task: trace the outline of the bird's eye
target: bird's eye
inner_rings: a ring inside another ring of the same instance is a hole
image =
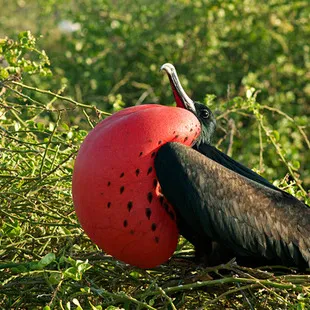
[[[201,111],[201,117],[205,119],[209,118],[209,114],[210,115],[208,110],[204,109]]]

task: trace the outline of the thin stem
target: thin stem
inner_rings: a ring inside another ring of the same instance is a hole
[[[35,87],[29,86],[19,82],[13,81],[11,81],[12,84],[31,90],[48,95],[53,96],[57,98],[71,103],[78,107],[84,108],[87,109],[91,109],[95,111],[95,112],[106,116],[110,116],[112,114],[101,110],[94,106],[81,103],[71,98],[60,95],[49,90],[43,90]],[[9,87],[6,85],[5,83],[5,87]],[[45,108],[45,106],[41,104],[44,108]],[[20,93],[18,93],[21,95],[24,95]]]
[[[309,149],[310,149],[310,142],[307,136],[302,127],[302,126],[296,124],[295,120],[284,112],[278,109],[264,105],[261,105],[263,106],[259,106],[263,109],[267,109],[267,110],[275,112],[283,116],[290,121],[294,123],[302,135],[305,140],[306,143]]]
[[[263,117],[261,116],[262,117],[257,117],[257,119],[261,127],[264,131],[266,135],[270,140],[274,147],[275,147],[276,151],[280,158],[287,168],[290,174],[303,194],[304,194],[306,197],[307,193],[302,186],[300,181],[296,176],[291,166],[286,160],[282,151],[278,143],[277,143],[275,138],[266,127],[263,122]]]

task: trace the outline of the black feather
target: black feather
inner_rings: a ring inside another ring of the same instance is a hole
[[[210,251],[210,241],[213,240],[229,248],[238,256],[247,256],[279,261],[285,265],[306,268],[310,266],[310,209],[296,198],[278,189],[261,177],[250,170],[209,145],[203,148],[204,155],[193,149],[177,143],[168,143],[159,149],[155,162],[156,173],[164,195],[174,207],[177,214],[180,232],[191,242],[200,249],[204,247]]]
[[[209,144],[204,143],[199,145],[199,147],[195,146],[194,147],[197,151],[211,159],[231,170],[237,172],[237,173],[253,180],[272,189],[280,191],[279,189],[264,178],[250,169],[238,162],[233,159],[213,146]]]

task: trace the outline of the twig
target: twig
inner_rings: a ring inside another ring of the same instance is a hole
[[[151,310],[155,310],[157,309],[153,307],[144,302],[138,300],[131,296],[130,296],[123,292],[117,293],[112,293],[107,291],[103,289],[96,289],[92,287],[91,286],[91,291],[92,291],[98,295],[101,296],[108,296],[114,299],[121,300],[127,300],[132,302],[143,308],[143,307]]]
[[[302,127],[302,126],[296,124],[295,120],[284,112],[278,109],[264,105],[263,104],[260,108],[275,112],[283,116],[290,121],[293,122],[300,132],[305,140],[308,147],[310,150],[310,142]]]
[[[228,124],[228,125],[230,129],[229,140],[229,144],[227,150],[227,154],[228,156],[232,156],[232,151],[234,136],[236,128],[235,123],[233,119],[229,119]]]
[[[94,126],[91,121],[90,118],[85,109],[83,109],[83,113],[85,116],[88,122],[88,123],[93,130]]]
[[[159,292],[167,299],[170,305],[173,310],[177,310],[177,309],[172,300],[171,297],[168,296],[164,290],[160,287],[158,287]]]
[[[219,301],[223,298],[238,292],[241,291],[241,292],[248,289],[260,287],[259,286],[258,284],[252,284],[241,286],[240,286],[238,282],[238,287],[234,289],[231,289],[221,294],[217,297],[208,302],[208,304],[214,304]]]
[[[53,92],[49,90],[44,90],[34,87],[23,84],[19,82],[13,81],[11,83],[18,86],[44,94],[53,96],[57,98],[71,103],[78,107],[81,107],[87,109],[91,109],[95,111],[95,112],[103,115],[109,116],[112,114],[101,110],[94,106],[81,103],[74,100],[68,97],[63,96]],[[6,88],[8,86],[4,84]],[[45,106],[41,104],[44,108],[45,108]],[[20,93],[18,93],[21,95],[24,95]]]
[[[59,112],[58,115],[57,119],[52,132],[49,137],[48,142],[46,144],[45,149],[43,154],[39,171],[39,177],[42,178],[42,176],[44,165],[45,159],[47,155],[47,153],[53,137],[58,127],[59,121],[61,117],[61,112]]]
[[[13,88],[9,86],[5,83],[2,83],[3,86],[9,89],[13,92],[24,98],[42,108],[45,108],[45,105],[39,102],[24,94]],[[16,83],[20,84],[20,83],[12,81],[10,82],[12,83]]]
[[[300,181],[296,176],[289,163],[286,161],[281,149],[275,138],[265,126],[263,122],[263,118],[261,114],[259,118],[257,115],[257,119],[261,127],[264,131],[267,137],[268,137],[275,148],[280,158],[287,168],[290,174],[303,194],[304,194],[306,197],[307,193],[304,189],[300,183]]]
[[[260,124],[258,124],[259,140],[260,149],[259,160],[259,167],[260,173],[262,173],[264,169],[263,156],[263,150],[264,152],[263,148],[262,133]]]
[[[190,290],[197,289],[202,287],[206,287],[225,284],[230,283],[243,283],[264,285],[267,287],[271,287],[281,289],[286,289],[284,290],[291,289],[297,291],[302,292],[303,288],[301,285],[296,285],[292,283],[280,283],[268,280],[252,279],[244,278],[226,277],[226,278],[204,281],[200,282],[200,281],[194,283],[175,286],[173,287],[169,287],[163,290],[168,294],[186,290]]]

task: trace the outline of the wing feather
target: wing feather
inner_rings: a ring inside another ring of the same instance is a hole
[[[235,160],[211,145],[204,143],[205,144],[201,144],[196,148],[194,147],[197,151],[211,159],[226,167],[227,168],[236,172],[239,174],[251,179],[254,180],[259,183],[275,190],[282,191],[272,184],[267,180],[247,167],[240,163],[236,161]]]
[[[296,265],[303,268],[308,267],[310,263],[310,209],[294,197],[276,188],[267,181],[268,184],[256,178],[251,179],[242,174],[211,159],[190,148],[178,143],[166,143],[158,152],[155,162],[156,171],[163,193],[175,208],[182,225],[180,232],[194,244],[205,238],[214,240],[232,249],[239,255],[261,257],[272,259],[277,258],[287,265]],[[191,241],[191,235],[196,236]]]

